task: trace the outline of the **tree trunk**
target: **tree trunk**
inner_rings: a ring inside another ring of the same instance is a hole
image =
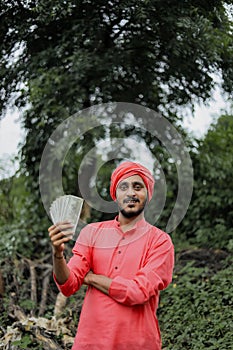
[[[5,287],[3,277],[1,270],[0,271],[0,298],[3,297],[5,289]]]
[[[54,310],[54,316],[58,317],[60,313],[61,314],[65,307],[67,302],[67,297],[65,297],[60,291],[57,296],[55,305]]]
[[[52,267],[45,272],[45,275],[43,280],[42,289],[42,293],[40,306],[39,311],[39,316],[42,316],[44,314],[46,307],[48,291],[48,288],[50,280],[50,275]]]

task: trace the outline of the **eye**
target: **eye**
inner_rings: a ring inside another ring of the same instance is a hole
[[[134,189],[137,191],[141,190],[142,186],[140,185],[136,185],[135,184]]]
[[[127,190],[128,186],[124,184],[123,184],[119,186],[119,189],[123,191]]]

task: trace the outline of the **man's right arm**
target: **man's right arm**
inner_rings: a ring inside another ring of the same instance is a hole
[[[71,230],[73,226],[69,223],[67,222],[64,222],[53,225],[48,229],[49,233],[49,236],[52,244],[53,256],[53,271],[56,278],[56,282],[61,285],[65,283],[68,279],[70,274],[70,271],[66,263],[66,261],[64,255],[65,243],[67,243],[72,237],[73,233]]]
[[[91,259],[89,246],[80,244],[76,242],[75,246],[73,249],[73,255],[67,264],[64,255],[65,243],[72,239],[73,235],[72,227],[71,223],[63,222],[52,226],[48,229],[53,251],[53,265],[54,279],[56,283],[59,290],[67,297],[73,294],[80,288],[84,281],[85,276],[91,270],[90,261]],[[86,236],[86,231],[83,230],[80,234]]]

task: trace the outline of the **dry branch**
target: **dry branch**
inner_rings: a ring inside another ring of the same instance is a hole
[[[39,316],[42,316],[44,314],[46,307],[48,293],[48,289],[50,280],[50,276],[52,267],[51,267],[47,269],[44,275],[45,275],[43,280],[42,287],[42,293],[40,306],[39,311]]]
[[[41,317],[37,318],[33,317],[27,317],[22,313],[18,313],[19,310],[15,310],[15,316],[19,316],[19,320],[13,323],[12,326],[8,327],[6,333],[0,340],[0,350],[16,349],[13,344],[16,341],[20,341],[23,336],[27,335],[31,338],[32,342],[42,345],[44,349],[49,350],[54,350],[69,349],[73,343],[74,339],[70,330],[67,324],[67,319],[57,319],[53,318],[49,320],[45,318]],[[59,337],[61,345],[56,340]],[[68,324],[70,321],[68,319]]]
[[[54,316],[56,317],[60,315],[63,311],[66,305],[67,301],[67,297],[65,297],[60,291],[57,296],[55,305],[54,310]]]

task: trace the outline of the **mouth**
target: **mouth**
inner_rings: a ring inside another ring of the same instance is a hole
[[[126,199],[122,202],[125,204],[132,204],[139,203],[139,200],[137,199]]]

